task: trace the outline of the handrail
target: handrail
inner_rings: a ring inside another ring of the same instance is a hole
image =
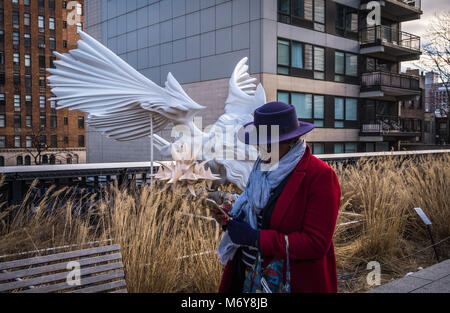
[[[381,25],[376,26],[371,26],[360,29],[359,33],[360,45],[378,43],[379,41],[386,42],[406,48],[413,50],[420,51],[420,37],[397,29],[389,26]]]
[[[393,73],[387,72],[372,72],[370,73],[363,73],[361,76],[361,89],[368,88],[375,86],[382,86],[400,88],[405,89],[420,90],[420,82],[418,77],[410,75]]]
[[[421,0],[390,0],[390,1],[395,3],[396,2],[400,2],[409,6],[419,9],[421,9]],[[364,0],[363,3],[367,3],[368,2],[372,0]]]

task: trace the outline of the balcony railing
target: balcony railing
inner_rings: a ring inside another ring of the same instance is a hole
[[[421,9],[421,0],[391,0],[391,2],[399,2],[410,6],[417,9]],[[370,0],[365,0],[361,2],[364,3],[366,3],[372,1]]]
[[[416,134],[422,131],[419,129],[414,129],[414,127],[408,127],[405,123],[401,118],[397,116],[383,115],[377,115],[375,120],[363,122],[361,128],[362,133],[383,134],[385,135],[390,134],[407,133]]]
[[[419,78],[414,76],[384,72],[374,72],[370,73],[366,73],[362,74],[361,89],[372,89],[375,87],[391,87],[405,89],[418,90],[420,89]]]
[[[421,0],[394,0],[400,2],[401,2],[418,9],[421,9]]]
[[[372,44],[378,44],[383,42],[387,42],[401,47],[420,52],[420,37],[403,31],[399,31],[398,29],[383,25],[376,26],[372,26],[364,28],[359,31],[361,45]]]

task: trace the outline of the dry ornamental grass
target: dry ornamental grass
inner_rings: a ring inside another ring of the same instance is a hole
[[[204,203],[205,194],[195,197],[186,189],[165,190],[156,184],[139,188],[124,189],[113,183],[97,194],[75,193],[73,189],[51,187],[42,197],[36,198],[29,191],[21,205],[5,208],[5,204],[0,204],[1,229],[0,234],[0,255],[71,244],[79,245],[90,242],[110,239],[121,247],[129,292],[217,292],[223,268],[214,252],[220,239],[217,235],[218,229],[213,221],[197,218],[191,214],[209,216],[209,212]],[[334,239],[336,251],[341,293],[369,290],[365,280],[368,272],[366,266],[369,261],[378,261],[381,265],[383,283],[411,272],[434,263],[433,254],[425,227],[414,211],[413,207],[421,207],[433,223],[432,227],[439,249],[441,259],[449,258],[450,214],[450,154],[409,159],[389,157],[361,160],[353,166],[332,165],[338,175],[342,190],[342,199],[340,213]],[[205,183],[198,183],[194,188],[201,191],[206,188]],[[221,186],[223,191],[234,191],[234,186]]]

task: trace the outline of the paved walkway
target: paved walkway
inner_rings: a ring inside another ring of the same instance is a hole
[[[400,279],[371,290],[367,293],[450,293],[450,259],[447,260],[427,268],[419,271]]]

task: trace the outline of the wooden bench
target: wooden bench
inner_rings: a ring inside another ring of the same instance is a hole
[[[35,293],[65,292],[76,293],[89,293],[104,292],[125,293],[127,292],[121,254],[119,245],[105,245],[107,246],[92,247],[81,250],[49,254],[42,256],[12,260],[0,263],[0,292]],[[31,253],[19,254],[22,255],[28,255]],[[78,277],[81,279],[73,280]]]

